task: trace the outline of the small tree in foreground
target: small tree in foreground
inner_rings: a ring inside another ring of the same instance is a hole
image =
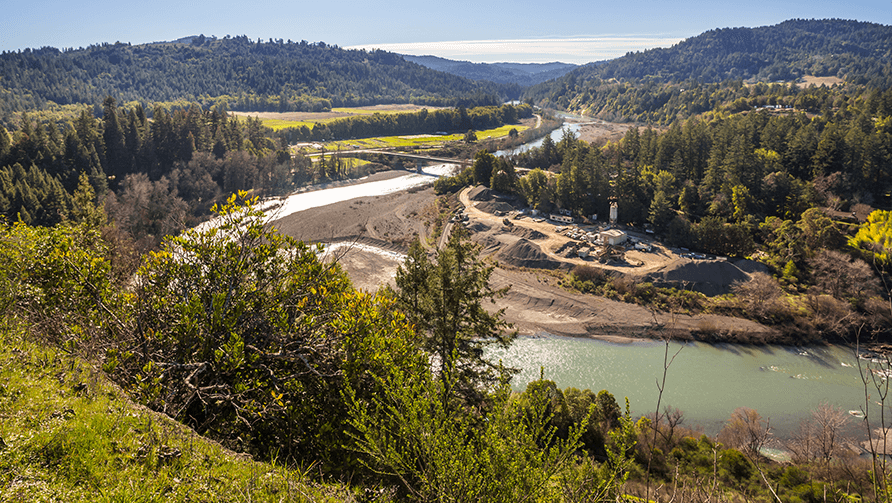
[[[727,446],[738,448],[751,458],[761,457],[761,449],[767,445],[772,436],[769,423],[760,416],[756,410],[743,407],[739,407],[733,412],[731,417],[718,435],[718,440]]]
[[[418,242],[414,243],[405,263],[398,269],[396,277],[397,293],[397,304],[414,324],[423,348],[433,357],[438,376],[443,384],[441,390],[445,396],[458,398],[468,403],[479,403],[483,398],[485,389],[496,385],[506,370],[485,358],[484,351],[487,346],[494,345],[508,347],[516,336],[516,332],[507,332],[509,325],[503,318],[504,309],[491,313],[484,308],[484,303],[504,294],[507,289],[493,290],[488,283],[494,267],[478,260],[479,247],[470,241],[464,228],[456,226],[446,247],[438,252],[435,261],[430,261]]]

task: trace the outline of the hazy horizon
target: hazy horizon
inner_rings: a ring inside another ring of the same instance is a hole
[[[642,0],[628,3],[570,0],[555,6],[529,0],[517,0],[509,5],[499,2],[476,2],[471,9],[445,3],[423,4],[402,0],[371,3],[354,0],[333,0],[323,9],[305,0],[258,0],[249,6],[234,0],[196,1],[160,0],[148,3],[134,0],[67,2],[52,0],[45,2],[15,2],[8,5],[0,24],[0,52],[44,47],[75,48],[119,41],[136,45],[197,35],[222,37],[246,35],[253,40],[276,39],[317,42],[346,47],[380,48],[406,54],[427,55],[477,62],[560,62],[580,64],[618,57],[633,51],[667,46],[716,28],[769,26],[791,19],[847,19],[892,25],[892,4],[885,0],[853,0],[843,3],[830,0],[762,0],[730,4],[691,0],[667,3],[654,0]]]

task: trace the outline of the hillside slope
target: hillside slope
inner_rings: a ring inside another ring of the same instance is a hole
[[[404,102],[432,105],[481,104],[497,104],[498,100],[517,97],[517,87],[476,82],[411,63],[395,54],[382,51],[347,50],[321,43],[271,41],[255,42],[243,37],[216,39],[195,36],[190,43],[162,43],[135,45],[121,43],[96,45],[74,50],[47,48],[0,53],[0,110],[2,114],[47,106],[51,102],[57,104],[87,103],[98,106],[108,94],[123,103],[131,101],[152,102],[187,100],[211,104],[224,99],[232,109],[285,111],[300,110],[318,111],[335,106],[353,106]]]
[[[583,111],[593,108],[600,111],[609,110],[618,116],[633,120],[654,120],[645,113],[661,106],[686,91],[699,86],[721,83],[760,82],[794,81],[805,76],[836,77],[850,84],[882,89],[892,86],[892,26],[863,22],[832,19],[828,20],[790,20],[777,25],[755,28],[728,28],[712,30],[683,41],[670,48],[660,48],[634,53],[600,64],[590,64],[579,68],[558,79],[534,86],[527,90],[525,97],[538,105]],[[675,107],[683,116],[711,109],[718,103],[708,95],[712,89],[703,98],[699,95],[680,98],[680,103],[694,110],[682,110],[682,106]],[[627,100],[629,88],[646,91],[650,96],[631,106],[617,106],[615,102]],[[674,112],[665,115],[671,119],[676,116]],[[665,86],[674,86],[671,91],[665,91]]]
[[[94,365],[52,347],[31,341],[18,330],[6,324],[0,331],[0,501],[220,501],[356,501],[349,489],[339,485],[319,485],[307,479],[304,472],[271,464],[251,461],[250,456],[233,453],[164,415],[135,404]]]
[[[404,59],[431,69],[448,73],[473,80],[481,80],[504,84],[517,84],[523,86],[529,86],[558,78],[575,69],[578,65],[557,62],[547,63],[474,63],[467,61],[461,61],[451,60],[434,56],[421,56],[403,55]]]

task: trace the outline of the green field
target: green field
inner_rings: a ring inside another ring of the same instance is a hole
[[[376,137],[361,139],[344,140],[328,143],[333,146],[339,146],[346,149],[355,148],[371,148],[406,147],[428,147],[448,142],[461,141],[465,138],[463,133],[447,135],[409,135]],[[497,128],[475,132],[479,141],[491,138],[499,138],[506,137],[511,129],[516,129],[520,132],[529,128],[527,126],[507,125]]]
[[[336,119],[328,119],[316,121],[301,121],[281,119],[261,119],[262,126],[268,127],[275,131],[288,128],[292,128],[306,126],[311,129],[317,122],[322,123],[329,122]]]
[[[262,113],[254,116],[260,118],[262,124],[276,131],[285,128],[306,126],[311,129],[316,123],[325,124],[336,120],[353,116],[380,114],[391,114],[410,113],[421,109],[421,107],[408,109],[402,105],[392,109],[376,106],[372,107],[334,108],[329,112],[306,112]],[[250,114],[239,113],[240,118]],[[281,118],[269,116],[278,114]]]

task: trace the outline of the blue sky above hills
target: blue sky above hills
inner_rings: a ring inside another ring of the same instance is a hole
[[[888,0],[829,1],[825,0],[762,0],[732,3],[697,0],[655,1],[623,1],[577,0],[550,2],[524,0],[465,2],[445,2],[332,0],[328,2],[261,0],[251,2],[217,1],[140,0],[63,2],[38,0],[9,2],[0,21],[0,50],[7,51],[39,47],[76,48],[104,42],[146,43],[202,34],[207,36],[246,35],[250,38],[319,41],[343,47],[379,48],[416,55],[430,55],[479,62],[558,62],[583,63],[616,57],[631,51],[670,46],[678,41],[714,28],[770,26],[791,18],[841,18],[892,25],[892,3]]]

